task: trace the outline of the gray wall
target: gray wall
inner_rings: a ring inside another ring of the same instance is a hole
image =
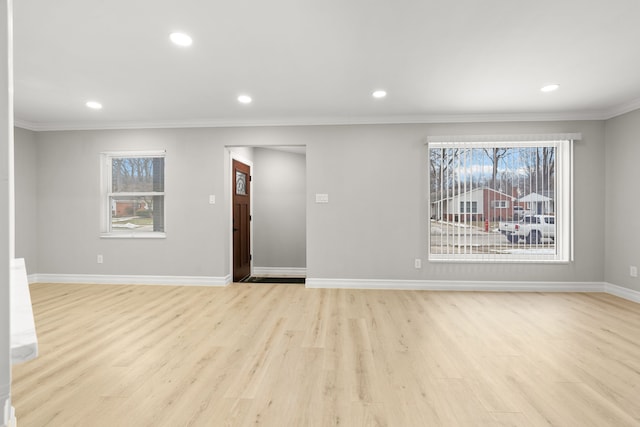
[[[16,127],[15,132],[15,182],[16,200],[15,207],[16,215],[15,222],[16,234],[15,249],[17,258],[24,258],[28,274],[38,272],[37,257],[37,226],[38,222],[37,185],[37,156],[36,133]]]
[[[254,232],[253,245],[253,267],[288,268],[306,268],[306,155],[256,147],[254,151],[253,186],[253,228]]]
[[[38,272],[54,274],[86,274],[223,276],[228,267],[226,245],[228,240],[227,213],[221,196],[213,206],[208,203],[208,195],[224,195],[224,188],[225,152],[221,144],[211,144],[209,132],[196,129],[190,130],[101,131],[89,132],[52,132],[38,133],[39,230],[38,237]],[[166,239],[100,239],[100,152],[114,150],[155,150],[166,149]],[[97,253],[104,255],[104,264],[96,264]]]
[[[307,145],[306,179],[306,252],[307,278],[414,279],[497,281],[537,281],[600,282],[604,280],[604,154],[604,121],[577,121],[572,122],[551,122],[277,127],[98,131],[43,132],[37,133],[38,203],[38,273],[81,274],[224,276],[230,273],[229,199],[229,146]],[[581,132],[584,136],[575,149],[576,262],[568,264],[459,264],[426,262],[428,205],[426,183],[427,163],[426,136],[432,135],[548,133]],[[166,149],[166,222],[167,238],[163,240],[99,239],[99,155],[103,150]],[[329,193],[329,204],[315,204],[315,193]],[[421,270],[413,268],[414,257],[425,260]],[[218,202],[214,205],[208,205],[208,194],[216,194]],[[96,264],[97,253],[104,254],[104,264]]]
[[[636,192],[636,186],[640,181],[640,170],[638,163],[640,156],[640,109],[633,112],[608,120],[606,124],[606,192],[605,203],[606,209],[605,232],[605,280],[610,283],[628,288],[633,290],[640,291],[640,279],[631,277],[629,273],[631,264],[640,268],[640,249],[637,245],[640,240],[640,222],[638,212],[640,208],[640,197]]]
[[[307,261],[308,278],[362,278],[492,281],[602,281],[604,277],[603,258],[604,222],[604,123],[597,121],[557,122],[368,126],[322,129],[321,141],[307,145],[308,204]],[[576,262],[568,264],[536,264],[424,263],[421,270],[414,269],[413,258],[427,258],[427,233],[428,191],[426,185],[427,164],[426,135],[550,133],[555,132],[581,132],[584,138],[575,148],[575,200],[577,211],[582,214],[576,216]],[[310,201],[315,192],[329,193],[330,204],[317,206]]]

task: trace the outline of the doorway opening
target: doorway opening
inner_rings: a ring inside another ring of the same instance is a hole
[[[231,274],[233,282],[242,281],[256,283],[304,283],[306,273],[306,146],[238,146],[228,147],[230,154],[231,224]],[[238,163],[249,166],[249,172],[240,169]]]

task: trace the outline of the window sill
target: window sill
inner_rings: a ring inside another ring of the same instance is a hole
[[[165,239],[167,235],[163,232],[151,232],[141,233],[119,232],[114,232],[110,233],[102,233],[100,236],[101,239]]]
[[[444,263],[459,264],[464,263],[487,264],[513,264],[517,263],[524,264],[570,264],[569,260],[561,258],[556,259],[552,258],[527,258],[523,257],[519,258],[512,257],[508,258],[506,257],[501,259],[499,258],[477,257],[473,258],[471,257],[467,258],[435,257],[431,254],[428,258],[428,262],[439,263]]]

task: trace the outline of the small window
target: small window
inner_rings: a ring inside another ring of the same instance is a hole
[[[460,212],[463,213],[477,213],[477,209],[478,209],[476,200],[472,202],[460,202]]]
[[[504,209],[509,208],[509,201],[507,200],[493,200],[492,203],[492,207],[496,209]]]
[[[103,153],[103,201],[104,205],[102,233],[103,237],[164,237],[165,225],[164,221],[165,203],[164,179],[165,167],[165,157],[164,152],[121,152],[121,153]]]
[[[247,179],[247,175],[245,173],[236,170],[236,195],[247,195],[246,190],[247,188],[246,183]]]

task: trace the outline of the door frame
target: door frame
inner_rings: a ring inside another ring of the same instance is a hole
[[[251,168],[251,176],[253,176],[253,170],[254,166],[252,161],[232,151],[235,146],[227,146],[226,148],[229,154],[228,165],[227,178],[229,182],[227,186],[228,195],[227,200],[227,207],[229,214],[228,226],[229,238],[229,271],[227,284],[233,283],[233,266],[234,257],[233,234],[233,192],[236,190],[233,188],[234,182],[232,178],[233,168],[233,161],[236,160],[247,165]],[[250,235],[250,252],[253,256],[253,240],[254,236],[253,229],[253,221],[249,221]],[[253,184],[249,193],[250,201],[250,215],[253,216]],[[250,263],[250,275],[253,275],[254,260],[252,255]],[[236,146],[240,148],[241,146]]]

